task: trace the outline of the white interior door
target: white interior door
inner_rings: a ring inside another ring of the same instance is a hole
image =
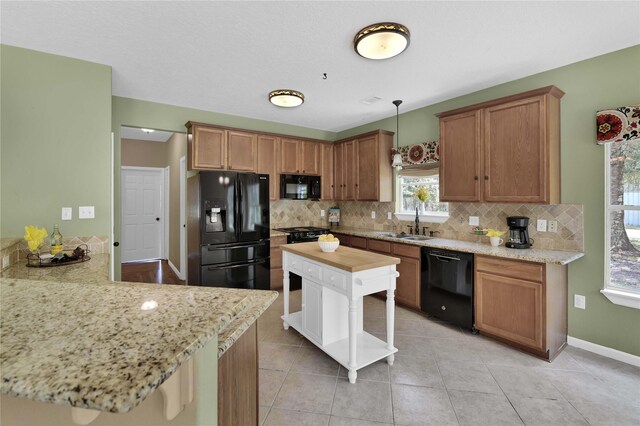
[[[164,231],[163,205],[164,181],[164,173],[162,169],[144,168],[135,168],[123,167],[121,175],[122,189],[122,215],[121,248],[121,263],[161,258],[162,248],[162,235]]]

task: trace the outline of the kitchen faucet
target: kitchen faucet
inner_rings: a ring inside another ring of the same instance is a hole
[[[418,207],[416,207],[415,227],[415,232],[414,230],[415,235],[419,235],[419,220]]]

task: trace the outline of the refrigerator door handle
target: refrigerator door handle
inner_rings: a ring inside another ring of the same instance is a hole
[[[237,268],[250,266],[259,264],[267,262],[267,258],[263,258],[263,259],[245,263],[218,267],[214,266],[209,266],[207,269],[211,271],[218,270],[232,269]]]
[[[236,228],[238,233],[238,236],[242,235],[243,231],[243,207],[242,209],[243,203],[243,193],[242,184],[243,180],[239,176],[237,180],[238,196],[238,203],[237,201],[238,209],[238,215],[237,224]]]
[[[210,251],[223,250],[227,250],[231,248],[235,248],[258,247],[263,246],[267,243],[265,240],[261,240],[257,242],[245,243],[234,243],[219,245],[211,245],[207,246],[207,250]]]

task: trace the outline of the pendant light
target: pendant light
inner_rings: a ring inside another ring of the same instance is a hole
[[[400,100],[395,100],[392,102],[396,107],[396,153],[393,157],[392,167],[394,167],[398,170],[402,170],[402,155],[398,152],[399,136],[399,106],[404,101]]]
[[[276,106],[288,108],[292,107],[296,107],[300,105],[304,102],[304,95],[300,92],[295,90],[285,89],[281,89],[279,90],[275,90],[270,92],[268,96],[270,102]]]
[[[403,52],[408,46],[410,42],[410,33],[407,27],[398,23],[386,22],[372,24],[362,29],[354,36],[354,50],[361,56],[370,59],[378,60],[391,58]]]

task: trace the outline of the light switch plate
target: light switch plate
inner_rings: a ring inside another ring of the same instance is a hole
[[[72,210],[74,210],[70,207],[62,207],[61,212],[61,220],[72,220]]]
[[[2,258],[2,268],[3,270],[9,267],[10,259],[9,255],[7,255]]]
[[[325,216],[325,210],[321,210],[320,212],[320,216],[323,217]]]
[[[469,216],[469,225],[474,226],[479,226],[479,217],[477,216]]]
[[[392,213],[390,212],[388,212],[387,217],[388,220],[392,220]]]
[[[79,209],[79,213],[78,215],[79,219],[91,219],[95,218],[95,211],[94,206],[80,206]]]
[[[586,309],[586,297],[582,295],[574,294],[574,306],[577,308],[582,309]]]
[[[374,219],[376,218],[376,213],[375,211],[371,211],[371,218]]]
[[[542,219],[538,219],[537,222],[537,231],[540,232],[547,232],[547,220]]]
[[[555,220],[552,220],[548,221],[548,232],[557,232],[558,222]]]

